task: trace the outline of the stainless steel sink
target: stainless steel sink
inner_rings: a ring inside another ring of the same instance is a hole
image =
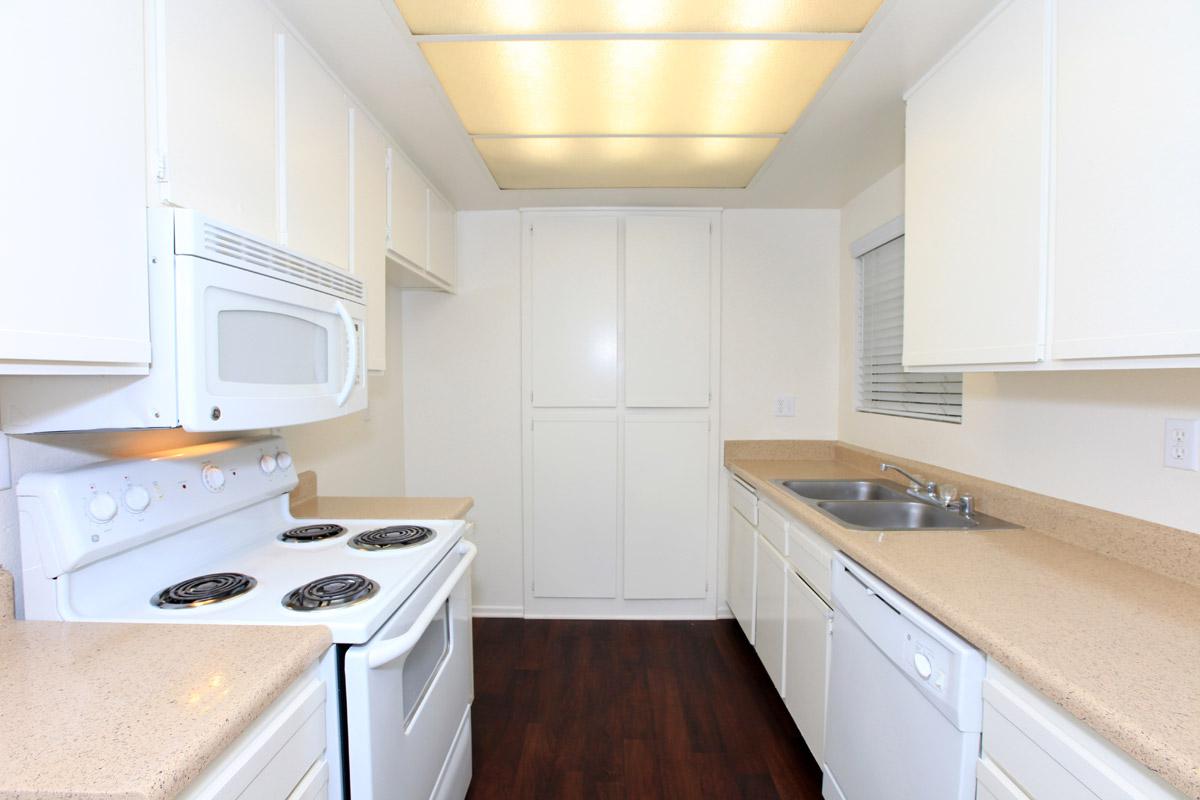
[[[778,479],[773,482],[796,496],[804,502],[847,528],[872,531],[988,530],[1015,529],[1022,527],[975,511],[967,517],[955,508],[945,508],[920,497],[913,497],[902,485],[884,480],[800,480]]]
[[[856,501],[879,500],[905,500],[906,496],[904,488],[891,482],[879,480],[780,480],[778,484],[800,497],[813,500],[839,500]]]

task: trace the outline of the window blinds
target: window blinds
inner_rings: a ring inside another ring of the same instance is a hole
[[[962,373],[923,373],[905,372],[902,366],[903,332],[904,254],[902,236],[863,254],[859,260],[859,359],[858,410],[862,411],[959,423],[962,416]]]

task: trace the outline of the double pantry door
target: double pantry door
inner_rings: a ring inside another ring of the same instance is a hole
[[[714,211],[643,210],[528,212],[523,215],[524,466],[527,615],[630,616],[713,616],[716,596],[715,517],[719,445],[716,415],[720,216]]]

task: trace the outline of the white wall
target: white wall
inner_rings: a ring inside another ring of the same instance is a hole
[[[368,377],[368,407],[366,411],[327,421],[282,429],[298,471],[313,469],[318,473],[318,493],[326,495],[373,496],[396,496],[404,494],[403,363],[401,318],[404,292],[388,284],[386,332],[387,345],[386,370],[382,373],[370,373]]]
[[[458,293],[405,292],[403,306],[404,393],[406,401],[403,429],[407,473],[406,490],[409,495],[471,495],[477,503],[470,516],[477,523],[474,538],[480,551],[474,572],[474,606],[485,613],[520,614],[523,604],[521,437],[520,217],[517,211],[460,213],[458,220]]]
[[[1163,423],[1167,417],[1200,418],[1200,369],[1097,372],[967,374],[964,383],[964,421],[957,425],[854,412],[855,264],[849,253],[849,243],[903,212],[903,168],[878,181],[842,209],[840,256],[841,364],[838,437],[847,442],[931,463],[1057,497],[1200,533],[1200,474],[1162,467]]]
[[[837,276],[832,267],[837,258],[839,212],[835,210],[726,210],[722,216],[722,306],[721,427],[723,439],[834,439],[837,427]],[[796,416],[774,417],[775,401],[778,395],[796,395]]]

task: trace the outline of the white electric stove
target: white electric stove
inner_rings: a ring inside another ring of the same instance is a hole
[[[271,625],[327,625],[335,644],[322,663],[330,678],[328,756],[331,771],[344,779],[330,781],[330,798],[461,799],[470,781],[470,709],[472,686],[469,567],[477,551],[463,536],[467,525],[461,520],[295,520],[288,510],[288,494],[298,481],[283,439],[267,437],[202,445],[135,460],[112,461],[63,472],[26,474],[18,485],[23,571],[22,588],[26,618],[124,622]]]

